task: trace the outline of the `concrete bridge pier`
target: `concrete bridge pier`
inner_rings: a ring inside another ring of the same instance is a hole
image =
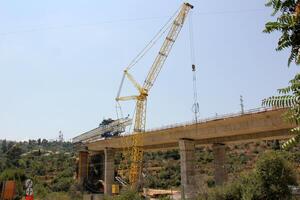
[[[107,195],[112,195],[112,185],[114,182],[114,157],[115,153],[114,149],[110,148],[105,148],[104,151],[104,157],[105,155],[104,164],[104,194]]]
[[[195,169],[195,143],[193,140],[189,139],[180,139],[179,142],[180,159],[181,173],[181,198],[185,200],[191,200],[196,198],[196,191]]]
[[[83,184],[84,180],[86,180],[88,176],[88,158],[89,154],[87,149],[85,149],[80,151],[79,150],[79,155],[78,172],[78,179],[79,183]]]
[[[214,143],[212,146],[214,158],[214,171],[215,169],[214,175],[215,183],[216,185],[220,185],[224,184],[227,180],[228,176],[227,177],[226,164],[226,145],[221,143]]]

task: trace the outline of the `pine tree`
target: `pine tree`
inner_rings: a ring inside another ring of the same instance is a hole
[[[1,145],[1,149],[3,154],[7,152],[7,144],[6,140],[3,140]]]

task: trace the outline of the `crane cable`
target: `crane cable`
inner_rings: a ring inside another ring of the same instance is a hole
[[[193,103],[192,110],[194,114],[194,119],[196,123],[198,122],[199,108],[198,98],[197,91],[197,79],[196,75],[195,54],[194,40],[193,29],[193,12],[191,11],[189,19],[189,32],[190,50],[190,56],[192,69],[193,75]]]
[[[156,43],[169,28],[171,25],[171,23],[170,23],[179,11],[180,8],[178,8],[174,13],[168,20],[164,25],[155,35],[150,41],[142,50],[130,63],[126,68],[125,70],[129,70],[141,60],[145,55]],[[117,119],[123,118],[123,112],[121,106],[121,105],[117,100],[116,102],[116,111]],[[117,98],[121,97],[120,96],[123,85],[125,78],[125,73],[123,73],[123,74],[119,88],[117,94]],[[120,116],[119,118],[119,114],[120,112]]]
[[[126,69],[127,70],[131,69],[131,68],[139,62],[144,56],[156,43],[169,28],[171,25],[171,23],[170,23],[177,13],[178,13],[179,9],[177,9],[174,13],[168,20],[164,25],[155,35],[150,41],[142,50],[130,63]]]
[[[129,70],[139,62],[146,54],[156,43],[169,28],[171,25],[171,23],[170,23],[175,16],[179,11],[179,9],[177,9],[174,13],[168,20],[164,25],[155,35],[150,41],[140,52],[129,64],[124,71],[128,71]],[[117,98],[119,97],[122,89],[125,78],[125,73],[123,73],[123,74],[119,88],[117,94]]]

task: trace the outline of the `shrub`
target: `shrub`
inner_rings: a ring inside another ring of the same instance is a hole
[[[62,191],[66,192],[69,191],[70,188],[74,181],[73,178],[67,177],[60,177],[62,178],[58,178],[54,179],[52,186],[52,191],[58,192]]]
[[[214,188],[210,193],[208,199],[215,200],[272,200],[277,199],[284,200],[288,200],[292,198],[291,192],[288,186],[297,184],[296,181],[296,177],[291,164],[284,158],[284,153],[276,151],[269,151],[260,156],[257,162],[254,170],[250,173],[242,176],[236,181],[230,184],[223,186]]]
[[[35,184],[34,187],[34,191],[36,195],[37,196],[41,198],[42,199],[44,199],[50,191],[49,190],[49,189],[40,184]]]
[[[283,156],[282,153],[274,151],[269,151],[262,155],[257,162],[255,169],[259,183],[261,187],[262,191],[262,197],[267,200],[270,199],[291,199],[291,192],[287,185],[295,185],[297,184],[296,180],[296,176],[292,166]]]
[[[209,195],[209,196],[208,200],[241,200],[241,184],[239,183],[233,183],[231,184],[225,185],[221,187],[217,187],[213,189],[212,190]]]

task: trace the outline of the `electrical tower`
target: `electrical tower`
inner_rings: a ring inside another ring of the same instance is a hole
[[[64,142],[64,137],[62,131],[60,129],[59,133],[59,137],[58,141],[60,142]]]

